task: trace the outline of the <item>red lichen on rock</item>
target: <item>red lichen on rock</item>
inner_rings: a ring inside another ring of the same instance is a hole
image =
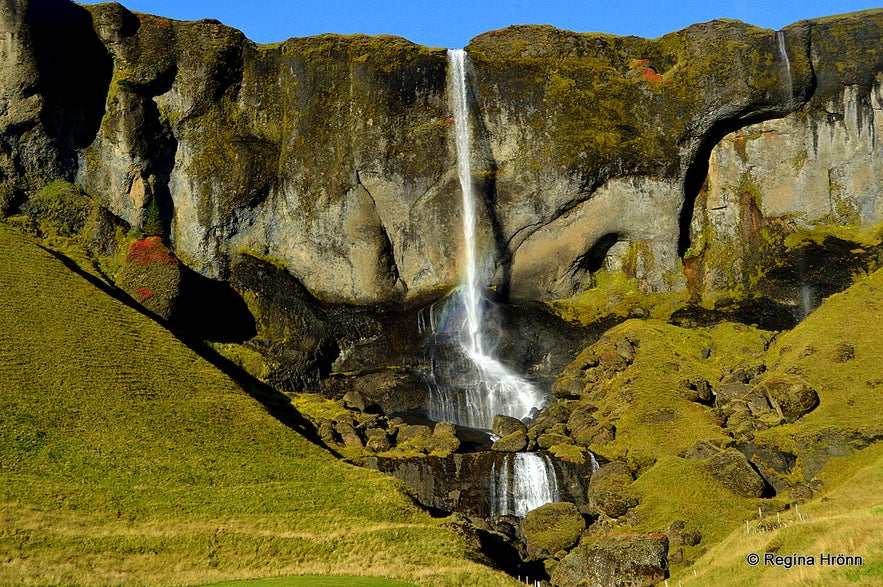
[[[151,263],[158,263],[170,266],[178,266],[179,262],[168,248],[163,242],[161,237],[157,236],[150,236],[132,243],[126,257],[126,262],[130,264],[141,266]]]

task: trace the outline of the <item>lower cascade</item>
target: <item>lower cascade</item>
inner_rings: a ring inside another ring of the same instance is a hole
[[[491,473],[491,516],[513,515],[522,518],[530,511],[548,503],[559,501],[560,497],[556,473],[550,458],[542,453],[532,452],[506,453],[501,460],[499,466],[495,461]]]

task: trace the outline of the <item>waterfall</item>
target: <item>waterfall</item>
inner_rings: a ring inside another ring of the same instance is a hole
[[[779,61],[781,63],[786,82],[787,100],[790,101],[793,95],[793,85],[790,61],[787,51],[785,39],[785,35],[783,31],[777,31],[776,36],[777,40]]]
[[[491,516],[512,515],[522,518],[530,511],[548,503],[559,501],[560,497],[556,474],[550,458],[546,454],[535,452],[505,453],[501,459],[501,467],[497,471],[496,462],[492,468],[491,481]]]
[[[532,412],[544,406],[547,400],[541,391],[524,378],[511,371],[493,356],[495,342],[491,336],[491,302],[484,297],[483,288],[489,278],[477,242],[477,204],[472,182],[471,155],[471,135],[467,78],[468,55],[462,50],[450,50],[448,54],[451,76],[451,88],[458,174],[463,206],[464,274],[459,288],[450,298],[435,327],[435,342],[431,364],[430,400],[429,417],[437,421],[447,421],[477,429],[490,429],[495,415],[501,414],[523,419],[530,417]]]

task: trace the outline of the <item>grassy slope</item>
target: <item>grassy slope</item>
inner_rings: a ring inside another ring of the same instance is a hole
[[[416,508],[391,478],[341,463],[272,416],[243,389],[153,321],[107,295],[23,237],[0,225],[0,551],[0,584],[5,585],[185,585],[240,578],[302,574],[339,574],[392,577],[426,585],[509,584],[510,579],[477,563],[482,559],[462,538]]]
[[[817,476],[823,487],[822,495],[799,508],[811,521],[792,523],[771,532],[747,535],[743,528],[736,530],[696,562],[696,578],[684,573],[684,584],[748,587],[754,585],[880,585],[883,581],[883,541],[879,533],[883,523],[883,443],[877,442],[870,447],[849,456],[832,458]],[[843,292],[829,298],[801,324],[775,341],[766,354],[771,373],[800,374],[819,394],[820,402],[817,408],[793,424],[775,427],[757,434],[755,439],[792,450],[799,441],[802,449],[824,449],[831,445],[824,437],[831,429],[871,439],[883,433],[883,393],[883,348],[880,344],[883,317],[883,271],[877,271]],[[772,566],[749,567],[745,562],[748,553],[762,553],[773,550],[782,556],[795,554],[815,556],[817,565],[787,568]],[[818,558],[820,553],[862,556],[865,563],[860,567],[821,567]],[[802,458],[798,458],[797,468],[806,468]]]
[[[738,498],[728,491],[702,469],[702,463],[678,456],[700,439],[720,446],[733,442],[715,423],[709,409],[683,399],[683,381],[704,378],[715,383],[725,371],[766,363],[770,374],[788,373],[802,376],[819,393],[820,406],[796,422],[755,433],[755,441],[807,455],[832,448],[847,453],[863,443],[850,445],[849,437],[872,438],[881,434],[883,406],[883,348],[880,344],[883,313],[883,270],[862,279],[844,293],[830,297],[798,327],[772,340],[772,334],[742,325],[722,324],[713,328],[685,329],[654,320],[629,320],[610,330],[594,347],[594,357],[616,356],[614,341],[621,336],[638,343],[633,364],[593,391],[588,399],[600,408],[595,415],[617,425],[617,439],[591,448],[606,458],[623,460],[643,472],[634,485],[640,497],[634,530],[663,532],[672,521],[685,520],[689,529],[699,530],[704,538],[698,546],[684,547],[685,560],[694,562],[709,546],[725,541],[694,565],[672,565],[674,579],[692,577],[693,568],[724,567],[695,584],[738,584],[723,582],[727,572],[743,579],[744,556],[751,550],[741,551],[742,559],[728,554],[743,537],[745,520],[756,518],[759,506],[771,512],[789,505],[787,493],[770,500]],[[817,457],[812,469],[799,457],[794,479],[818,477],[824,481],[823,496],[809,507],[832,519],[786,530],[795,534],[779,554],[808,554],[828,542],[845,554],[858,554],[879,562],[883,543],[879,535],[883,487],[872,467],[851,480],[851,471],[836,472],[836,458],[817,476],[813,470],[820,462]],[[863,500],[835,512],[825,509],[835,492],[860,492]],[[836,580],[847,584],[845,569],[839,574],[807,579],[807,584],[820,585]],[[781,581],[781,577],[758,573],[752,584],[761,585]],[[866,449],[842,462],[861,462],[872,449]],[[847,440],[832,447],[831,430],[840,432]],[[880,578],[880,567],[869,577],[867,585]],[[702,359],[701,349],[710,349],[709,359]],[[792,569],[791,578],[801,576]]]
[[[746,587],[770,585],[790,586],[794,585],[834,587],[856,585],[871,587],[883,584],[883,541],[880,536],[880,529],[883,525],[883,443],[878,443],[851,456],[832,459],[821,474],[822,479],[836,487],[822,497],[800,506],[801,522],[792,511],[781,517],[784,526],[773,531],[747,534],[745,528],[738,528],[694,564],[695,575],[686,572],[679,579],[685,585],[715,585],[719,587]],[[795,554],[815,557],[815,565],[788,568],[761,564],[753,568],[746,563],[746,557],[753,552],[763,557],[765,552],[774,552],[783,557]],[[862,556],[862,566],[820,566],[820,553]]]

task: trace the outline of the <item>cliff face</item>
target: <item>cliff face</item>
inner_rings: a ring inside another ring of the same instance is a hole
[[[280,264],[320,300],[366,305],[431,298],[459,282],[461,209],[455,166],[445,53],[392,37],[322,36],[259,47],[234,30],[213,21],[183,22],[130,12],[117,3],[83,7],[59,0],[4,1],[0,9],[2,211],[10,211],[52,178],[75,181],[101,205],[136,228],[157,217],[177,256],[202,275],[226,280],[237,255],[250,254]],[[574,33],[538,26],[514,27],[481,35],[470,43],[475,182],[484,198],[479,237],[496,264],[495,286],[515,299],[548,299],[573,295],[595,284],[598,272],[623,272],[642,292],[691,291],[695,299],[711,303],[768,292],[760,279],[803,235],[825,226],[871,227],[883,220],[876,135],[881,101],[883,12],[877,10],[795,24],[779,33],[732,21],[705,22],[654,40]]]

